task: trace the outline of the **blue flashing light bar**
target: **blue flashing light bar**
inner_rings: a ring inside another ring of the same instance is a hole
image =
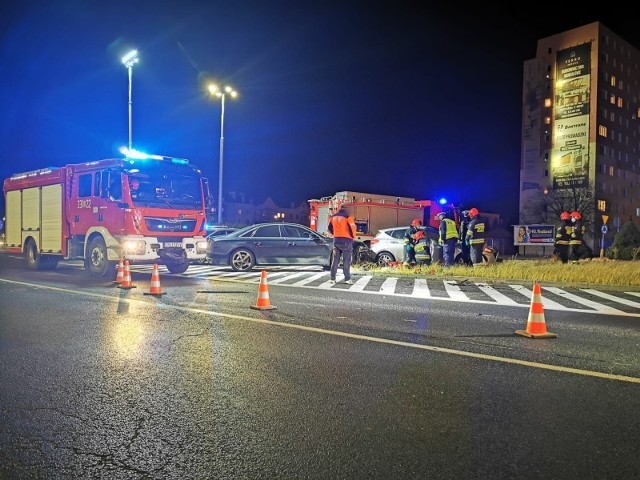
[[[121,147],[120,152],[128,159],[137,159],[146,160],[148,159],[166,161],[170,161],[177,164],[188,164],[189,160],[181,158],[163,156],[159,155],[149,154],[125,147]]]
[[[445,205],[447,202],[446,197],[445,199],[444,197],[439,199],[439,204],[441,205]]]

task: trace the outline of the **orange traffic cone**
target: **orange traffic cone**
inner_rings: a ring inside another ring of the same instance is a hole
[[[131,279],[131,276],[129,262],[128,260],[125,260],[124,271],[123,279],[122,283],[118,286],[118,288],[127,289],[136,288]]]
[[[113,283],[116,283],[121,284],[123,280],[124,276],[124,269],[123,260],[124,259],[120,258],[117,270],[117,274],[116,278]]]
[[[154,263],[153,268],[151,279],[150,291],[143,294],[148,295],[160,296],[166,294],[166,292],[162,292],[160,285],[160,280],[158,268],[158,264]]]
[[[277,307],[271,305],[269,297],[267,279],[267,275],[266,270],[262,270],[257,301],[256,305],[250,307],[253,309],[263,310],[267,310],[276,309]]]
[[[539,283],[535,282],[534,284],[532,300],[527,323],[526,330],[516,330],[515,333],[521,335],[531,338],[556,338],[558,335],[548,332],[547,333],[541,294],[541,288]]]

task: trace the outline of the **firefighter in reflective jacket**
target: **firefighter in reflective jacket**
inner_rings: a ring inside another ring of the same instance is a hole
[[[419,218],[415,218],[405,232],[404,237],[404,251],[403,266],[409,266],[417,264],[416,256],[415,247],[419,240],[416,236],[420,229],[422,222]]]
[[[419,230],[415,235],[417,242],[414,247],[416,260],[419,264],[430,265],[431,263],[431,242],[429,237],[423,230]]]
[[[439,242],[443,247],[444,266],[449,267],[453,266],[455,262],[455,249],[458,239],[458,231],[455,222],[451,219],[446,217],[445,212],[440,212],[435,216],[440,220],[439,233]]]
[[[485,243],[485,224],[482,218],[480,217],[479,212],[476,208],[471,208],[468,215],[472,218],[468,226],[466,239],[471,250],[470,255],[474,267],[482,265],[483,261],[482,251]]]
[[[580,212],[575,211],[570,214],[571,221],[573,225],[571,236],[569,243],[571,251],[571,259],[574,263],[578,261],[580,257],[580,249],[582,246],[584,234],[584,227],[582,223],[582,218]]]
[[[471,266],[472,264],[470,257],[470,247],[466,240],[466,235],[470,221],[469,210],[463,210],[462,213],[462,218],[460,222],[459,233],[459,239],[461,246],[461,251],[462,261],[464,265]]]
[[[563,264],[564,263],[568,263],[570,243],[571,235],[573,231],[573,226],[570,221],[570,214],[565,211],[560,214],[561,223],[557,230],[556,236],[555,247],[556,252]]]

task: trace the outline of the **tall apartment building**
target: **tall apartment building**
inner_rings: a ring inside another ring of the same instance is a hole
[[[520,221],[524,223],[527,216],[526,209],[538,204],[542,195],[582,193],[591,211],[586,218],[587,230],[586,242],[598,254],[603,238],[603,226],[606,220],[605,246],[612,242],[617,227],[630,220],[640,227],[640,51],[599,22],[597,22],[538,40],[536,58],[524,62],[520,187]],[[543,218],[555,225],[560,221],[554,213]]]

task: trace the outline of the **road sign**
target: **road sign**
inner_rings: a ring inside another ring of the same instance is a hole
[[[601,229],[602,233],[605,234],[607,233],[608,229],[606,225],[603,225]]]
[[[608,216],[603,214],[602,217],[603,223],[606,224],[609,217]]]

